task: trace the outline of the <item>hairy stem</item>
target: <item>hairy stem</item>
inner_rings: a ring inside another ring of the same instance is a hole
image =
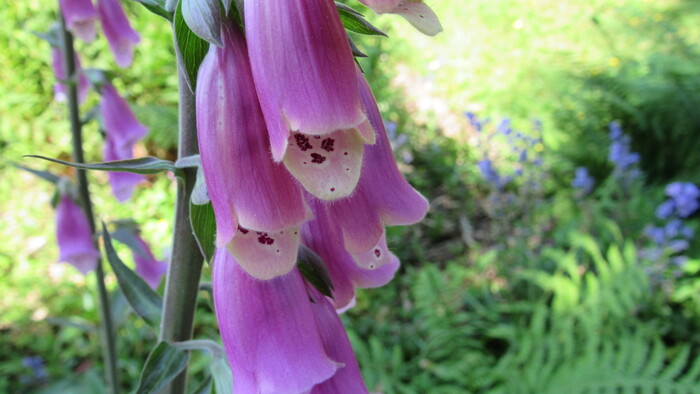
[[[173,342],[187,341],[192,338],[193,323],[203,259],[193,234],[190,222],[189,207],[191,192],[196,180],[196,168],[186,168],[184,179],[178,179],[178,183],[172,256],[167,276],[160,337],[162,341]],[[179,87],[179,140],[178,159],[198,153],[195,112],[195,98],[188,86],[182,65],[178,61]],[[165,391],[169,393],[185,393],[187,379],[187,373],[186,369],[171,382]]]
[[[65,74],[70,81],[65,83],[67,92],[67,101],[72,138],[72,160],[77,163],[85,163],[82,143],[82,125],[79,112],[77,85],[77,78],[74,59],[75,59],[72,34],[67,31],[64,18],[61,14],[60,18],[62,51]],[[115,394],[119,393],[119,387],[115,339],[108,293],[105,284],[102,260],[98,259],[95,272],[101,316],[101,323],[102,333],[101,338],[107,386],[110,391]],[[87,178],[85,170],[77,169],[76,171],[79,196],[82,207],[88,219],[93,237],[93,241],[98,248],[96,230]]]

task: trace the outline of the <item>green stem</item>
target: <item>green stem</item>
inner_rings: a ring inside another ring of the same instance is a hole
[[[70,82],[65,82],[67,93],[67,101],[72,138],[72,160],[77,163],[85,163],[82,145],[82,125],[79,112],[77,85],[77,77],[74,59],[73,36],[67,31],[62,14],[60,18],[63,62],[66,77]],[[100,306],[102,333],[101,338],[107,386],[111,392],[115,394],[119,393],[116,350],[111,311],[108,295],[104,280],[104,273],[102,260],[98,259],[95,272]],[[87,178],[85,170],[76,169],[79,196],[81,204],[88,219],[96,248],[98,248],[95,224]]]
[[[190,222],[189,209],[191,192],[196,180],[196,169],[186,168],[184,179],[178,178],[178,185],[173,242],[173,250],[167,276],[161,326],[160,339],[171,343],[191,340],[198,291],[203,262],[203,258],[194,237]],[[199,153],[196,132],[195,97],[188,87],[183,66],[178,61],[179,89],[179,138],[178,159]],[[187,373],[186,369],[172,381],[164,392],[171,393],[185,393],[187,379]]]

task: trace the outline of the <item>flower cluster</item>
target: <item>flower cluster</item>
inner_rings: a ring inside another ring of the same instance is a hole
[[[589,194],[592,190],[595,184],[595,180],[589,173],[587,168],[583,167],[577,167],[575,171],[575,176],[571,183],[572,187],[578,190],[581,196],[585,196]]]
[[[131,64],[135,45],[139,43],[140,37],[130,24],[119,1],[120,0],[97,0],[97,8],[91,0],[60,0],[61,11],[65,19],[67,28],[76,36],[86,42],[92,42],[96,35],[95,21],[99,20],[117,64],[121,67],[126,67]]]
[[[196,113],[199,146],[205,182],[216,216],[217,231],[213,278],[215,304],[220,330],[239,392],[250,393],[302,393],[367,392],[349,343],[336,311],[352,307],[356,288],[381,286],[391,280],[400,263],[388,249],[383,226],[413,224],[422,219],[428,208],[427,200],[412,188],[398,170],[386,131],[370,88],[353,60],[352,51],[333,0],[287,0],[283,1],[246,1],[244,12],[245,36],[236,23],[223,23],[221,31],[222,47],[212,45],[199,69],[196,87]],[[305,280],[296,266],[299,247],[309,249],[324,261],[332,286],[332,298],[323,295]]]
[[[608,158],[614,165],[613,177],[627,185],[641,176],[641,172],[637,167],[640,157],[638,153],[632,152],[630,147],[631,141],[630,137],[624,133],[619,122],[614,121],[609,124],[609,134],[611,142]]]
[[[685,264],[687,257],[679,254],[687,249],[694,235],[694,230],[685,224],[683,220],[693,214],[699,207],[700,190],[692,183],[673,182],[666,187],[666,195],[670,198],[656,208],[656,217],[667,222],[663,226],[657,227],[649,225],[644,230],[645,235],[654,243],[653,247],[644,250],[643,256],[652,261],[661,261],[663,256],[671,256],[671,264],[680,267]],[[660,272],[666,267],[657,267]]]

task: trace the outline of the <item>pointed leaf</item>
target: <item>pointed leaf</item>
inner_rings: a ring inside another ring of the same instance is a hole
[[[198,245],[202,254],[209,263],[214,256],[216,233],[216,224],[214,212],[211,202],[203,205],[197,205],[191,202],[190,205],[190,222]]]
[[[189,360],[189,355],[185,352],[165,342],[160,342],[150,353],[142,370],[136,394],[157,393],[174,378],[185,369]]]
[[[165,4],[167,2],[164,0],[135,0],[142,4],[146,8],[153,13],[162,17],[169,21],[172,21],[172,13],[167,11]]]
[[[141,174],[153,174],[165,171],[170,171],[178,175],[182,172],[172,164],[169,160],[164,160],[153,157],[146,157],[134,159],[96,163],[75,163],[46,157],[37,155],[25,155],[25,157],[37,158],[77,168],[87,170],[107,171],[116,172],[127,172]]]
[[[48,171],[36,170],[16,163],[12,163],[12,165],[19,169],[26,171],[42,179],[52,183],[57,184],[60,179],[60,177]]]
[[[349,39],[350,46],[354,57],[366,58],[367,56],[366,54],[359,50],[359,49],[356,45],[352,39]]]
[[[368,35],[379,35],[387,37],[385,33],[370,23],[360,14],[348,7],[338,7],[339,14],[344,27],[348,30],[359,34]]]
[[[297,266],[306,280],[310,283],[324,295],[332,298],[332,290],[334,289],[330,275],[322,259],[317,254],[307,247],[303,245],[300,245],[298,255]]]
[[[143,318],[147,323],[153,327],[159,328],[162,308],[162,299],[145,281],[124,264],[118,256],[113,246],[110,235],[104,223],[102,223],[105,252],[108,260],[118,280],[119,286],[129,303],[137,314]]]
[[[188,85],[193,93],[196,88],[196,82],[198,69],[201,63],[208,51],[209,43],[196,35],[188,26],[184,19],[182,11],[182,2],[178,2],[174,17],[173,25],[175,32],[176,44],[179,61],[184,69]]]
[[[183,17],[189,28],[199,37],[212,44],[223,47],[223,43],[221,37],[221,17],[219,5],[219,0],[181,0]]]

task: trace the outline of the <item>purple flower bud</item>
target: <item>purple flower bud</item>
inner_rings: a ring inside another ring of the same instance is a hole
[[[242,266],[252,275],[260,279],[268,279],[288,273],[295,265],[299,239],[299,224],[310,217],[310,212],[304,201],[302,191],[282,164],[274,162],[270,154],[264,119],[258,103],[243,36],[236,26],[230,25],[222,30],[223,48],[212,45],[199,70],[197,84],[196,103],[198,139],[203,169],[208,192],[216,215],[218,248],[227,246]]]
[[[294,156],[284,162],[297,179],[305,173],[304,168],[340,168],[331,175],[338,178],[334,191],[320,184],[317,191],[310,185],[311,181],[322,182],[330,177],[319,173],[300,180],[309,191],[321,198],[332,199],[347,196],[356,184],[362,152],[362,143],[373,143],[375,137],[363,109],[355,73],[355,65],[348,39],[333,0],[289,0],[285,1],[245,1],[245,22],[248,49],[256,88],[270,136],[272,154],[275,161],[282,161],[288,147],[298,147]],[[310,147],[306,142],[331,134],[336,145],[319,146],[322,140]],[[346,167],[352,176],[340,178]],[[313,148],[311,156],[301,154],[310,152]]]
[[[95,246],[87,217],[81,208],[66,195],[62,195],[56,208],[56,233],[59,252],[59,262],[68,262],[84,274],[96,268],[100,254]]]
[[[658,245],[662,245],[665,242],[666,236],[664,228],[648,226],[644,230],[644,234],[651,239]]]
[[[60,81],[66,81],[69,77],[65,71],[62,52],[58,47],[51,47],[52,65],[55,77],[59,80],[54,86],[54,99],[59,102],[65,102],[67,98],[67,89],[65,84]],[[85,100],[89,92],[90,84],[84,73],[82,72],[81,63],[77,53],[74,53],[74,61],[75,69],[78,74],[78,86],[77,84],[78,100],[79,104],[82,104]]]
[[[328,338],[324,341],[328,327],[319,328],[315,311],[300,273],[296,270],[274,279],[262,281],[249,275],[226,249],[217,249],[213,263],[213,290],[216,314],[222,339],[231,368],[236,380],[236,392],[269,394],[278,393],[297,393],[308,392],[316,385],[327,380],[344,366],[330,356],[338,356],[325,347],[332,339]],[[314,302],[321,303],[328,302],[322,297],[315,297]],[[317,316],[321,319],[328,316]]]
[[[401,16],[411,23],[414,27],[422,33],[431,36],[438,34],[443,30],[439,21],[432,9],[421,0],[360,0],[360,2],[373,9],[377,14],[390,13],[396,14]]]
[[[664,228],[665,234],[668,239],[676,237],[680,232],[683,226],[683,225],[682,221],[678,219],[674,219],[674,220],[669,221]]]
[[[76,36],[86,42],[92,42],[96,35],[95,22],[99,16],[93,5],[91,0],[59,0],[60,7],[66,22],[67,28]]]
[[[137,32],[133,30],[124,12],[119,0],[98,0],[97,6],[103,31],[108,41],[110,49],[114,56],[117,64],[123,68],[129,66],[132,62],[133,58],[134,46],[140,42],[140,37]]]
[[[485,180],[498,188],[503,187],[503,182],[501,178],[493,166],[492,162],[487,159],[483,159],[478,162],[477,165],[481,173]]]
[[[157,288],[163,275],[167,272],[168,266],[167,261],[160,261],[156,259],[148,245],[139,235],[136,235],[136,241],[139,247],[139,250],[132,250],[132,252],[136,268],[135,271],[139,275],[148,283],[151,288]]]
[[[146,179],[144,175],[126,172],[108,172],[108,180],[114,196],[120,202],[125,202],[132,196],[135,186]],[[104,161],[110,161],[127,160],[133,158],[133,145],[121,145],[113,138],[107,135],[104,143],[103,158]]]

